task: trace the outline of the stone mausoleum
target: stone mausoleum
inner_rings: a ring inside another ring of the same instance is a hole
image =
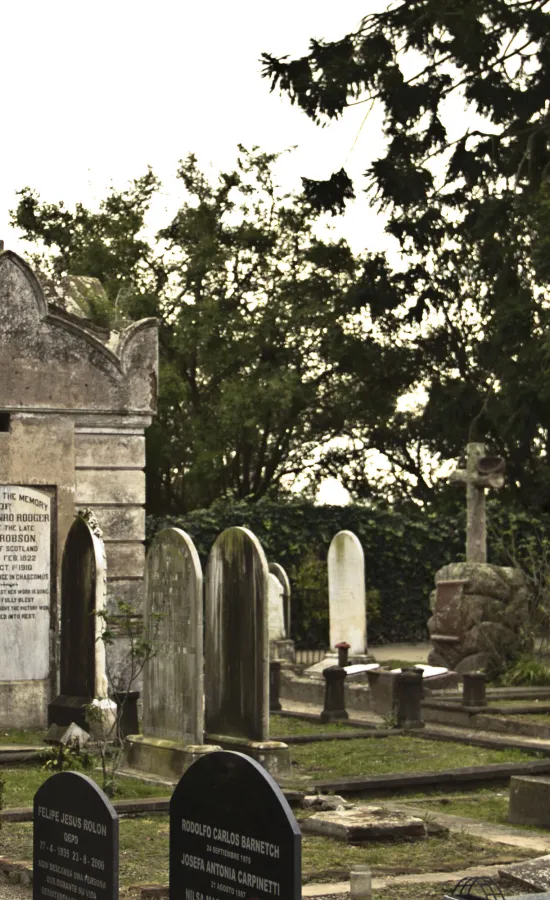
[[[145,428],[151,423],[156,405],[158,365],[158,337],[156,320],[144,319],[117,333],[98,328],[86,319],[84,302],[78,303],[78,279],[72,279],[72,295],[67,302],[46,303],[41,285],[27,264],[13,252],[0,250],[0,727],[46,725],[48,703],[57,694],[60,605],[59,587],[62,550],[76,510],[90,507],[103,531],[107,561],[108,605],[113,612],[119,598],[140,604],[144,559],[145,513]],[[80,279],[86,290],[102,290],[98,282],[92,279]]]

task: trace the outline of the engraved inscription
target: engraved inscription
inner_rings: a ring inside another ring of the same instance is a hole
[[[51,497],[33,487],[0,485],[0,680],[31,680],[47,678],[49,670],[49,641],[51,562]]]

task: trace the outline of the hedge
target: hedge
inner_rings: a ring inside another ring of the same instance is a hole
[[[326,558],[331,540],[338,531],[348,528],[358,536],[364,549],[368,603],[368,643],[423,640],[427,637],[426,623],[429,616],[429,597],[434,585],[434,573],[444,564],[464,558],[464,514],[457,521],[420,510],[407,514],[355,505],[341,506],[318,506],[300,501],[286,503],[264,500],[252,505],[244,502],[220,504],[205,510],[198,510],[183,516],[147,517],[148,541],[160,528],[175,526],[184,529],[193,538],[204,568],[208,553],[217,535],[226,528],[235,525],[246,526],[258,537],[269,561],[279,562],[288,572],[292,586],[292,636],[299,646],[326,646],[328,642],[328,590],[326,572]]]
[[[286,503],[264,500],[254,504],[243,502],[218,504],[206,510],[198,510],[184,516],[147,517],[147,541],[160,529],[172,525],[182,528],[194,539],[204,568],[211,545],[220,532],[233,525],[243,525],[253,531],[262,544],[269,561],[278,562],[288,571],[292,587],[292,636],[300,647],[328,646],[328,591],[326,561],[330,541],[339,530],[349,529],[359,537],[365,553],[369,644],[427,639],[430,594],[434,587],[434,573],[446,563],[464,560],[465,528],[465,510],[458,507],[458,512],[438,513],[421,509],[403,512],[355,505],[341,506],[319,506],[303,501]],[[488,501],[488,533],[489,561],[498,565],[520,564],[527,571],[540,594],[550,624],[550,537],[550,519],[535,519],[526,511],[506,508],[493,499]]]

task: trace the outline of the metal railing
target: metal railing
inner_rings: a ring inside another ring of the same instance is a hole
[[[325,658],[326,654],[326,649],[322,648],[317,648],[313,649],[296,649],[296,664],[307,667],[316,664]]]

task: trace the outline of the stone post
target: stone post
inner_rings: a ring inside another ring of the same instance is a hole
[[[325,679],[325,691],[324,708],[320,715],[320,721],[325,723],[349,718],[345,707],[344,685],[346,676],[345,669],[339,666],[331,666],[323,669],[323,676]]]
[[[349,654],[350,644],[344,641],[336,644],[335,647],[338,651],[338,667],[344,667],[348,665]]]
[[[421,702],[423,698],[423,676],[421,671],[413,669],[404,669],[397,677],[397,725],[406,729],[423,728]]]
[[[281,666],[281,660],[273,660],[270,662],[269,705],[270,711],[278,711],[282,709],[282,706],[280,702],[280,688]]]
[[[486,698],[486,676],[482,673],[477,672],[473,673],[463,673],[463,688],[462,705],[468,707],[486,707],[487,703]]]

